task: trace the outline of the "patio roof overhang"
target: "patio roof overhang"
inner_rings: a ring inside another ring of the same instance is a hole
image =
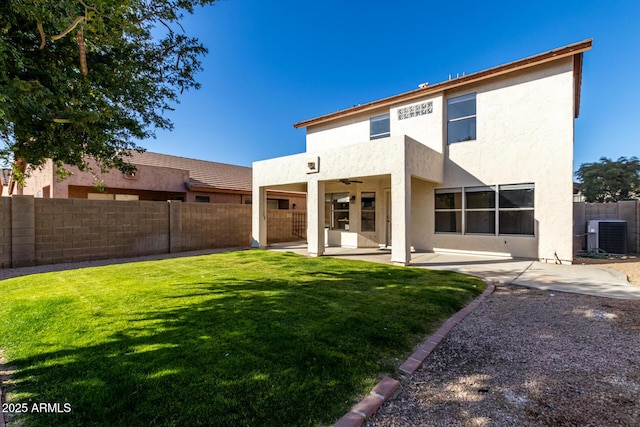
[[[311,152],[265,160],[253,163],[254,177],[254,187],[275,187],[289,184],[304,183],[311,180],[326,181],[337,181],[341,179],[400,174],[405,174],[441,184],[443,177],[444,155],[405,135],[388,138],[352,144],[318,152]],[[310,162],[317,163],[317,170],[310,173],[308,165]]]

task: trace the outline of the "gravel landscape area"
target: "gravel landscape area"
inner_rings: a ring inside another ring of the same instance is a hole
[[[371,426],[639,426],[640,420],[640,302],[528,289],[512,286],[500,286],[490,297],[453,330],[413,376],[402,378],[400,392],[367,423]]]

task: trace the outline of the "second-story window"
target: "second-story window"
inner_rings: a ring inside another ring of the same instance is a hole
[[[370,118],[370,138],[371,140],[388,137],[390,136],[390,114],[386,114]]]
[[[449,98],[447,102],[447,140],[449,144],[463,141],[476,140],[476,93],[470,94]]]

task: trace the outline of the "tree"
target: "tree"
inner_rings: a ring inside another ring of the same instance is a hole
[[[102,170],[117,168],[125,172],[134,169],[125,159],[131,150],[144,151],[136,142],[154,136],[155,129],[171,129],[173,123],[162,114],[172,109],[183,90],[200,88],[193,76],[201,69],[200,57],[207,52],[197,39],[186,36],[180,23],[185,13],[193,13],[196,7],[214,4],[214,0],[4,0],[0,4],[0,135],[3,145],[0,149],[0,157],[13,164],[14,178],[19,182],[24,178],[27,165],[40,166],[49,158],[58,166],[68,164],[87,171],[89,158],[95,160]]]
[[[583,183],[583,193],[587,202],[615,202],[640,197],[640,160],[636,157],[627,158],[621,157],[616,161],[612,161],[608,158],[602,157],[599,162],[582,164],[576,173],[576,177]]]

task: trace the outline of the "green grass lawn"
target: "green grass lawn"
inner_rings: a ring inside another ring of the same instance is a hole
[[[327,425],[336,421],[385,374],[393,374],[417,343],[484,289],[482,281],[460,274],[399,267],[333,258],[307,258],[293,254],[254,250],[107,266],[28,276],[0,281],[0,347],[14,372],[13,403],[27,403],[30,412],[34,403],[59,403],[63,414],[30,413],[23,417],[24,425],[194,426],[199,425],[244,426]],[[63,413],[66,402],[72,411]]]

